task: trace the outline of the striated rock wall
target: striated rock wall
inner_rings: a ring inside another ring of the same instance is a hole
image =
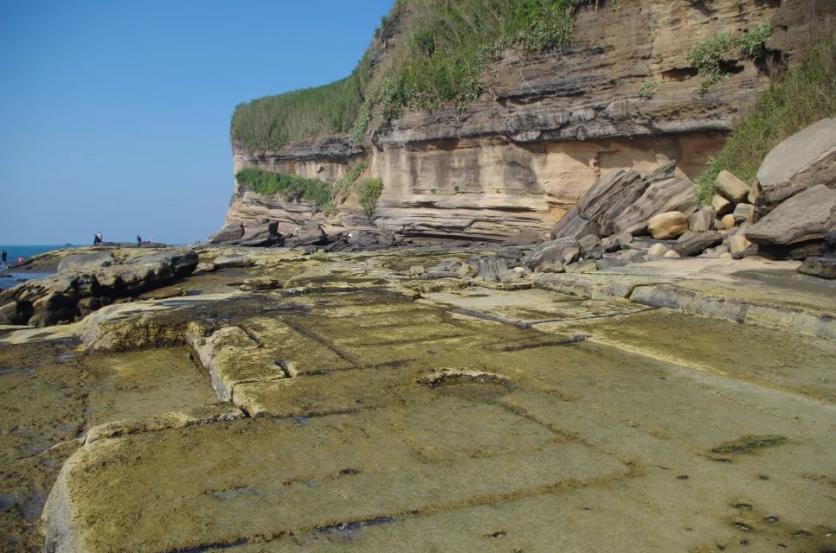
[[[280,152],[253,153],[234,146],[235,170],[249,165],[334,182],[361,158],[369,161],[366,176],[381,177],[385,187],[374,218],[375,226],[405,236],[501,240],[523,232],[545,235],[603,173],[629,167],[645,173],[672,159],[690,179],[699,175],[708,157],[720,149],[733,120],[769,84],[768,72],[783,63],[793,63],[824,17],[836,16],[836,3],[831,0],[716,0],[704,3],[685,0],[629,0],[581,9],[575,18],[574,45],[566,52],[526,58],[510,50],[482,76],[485,93],[472,105],[463,109],[443,108],[428,112],[410,112],[388,122],[377,113],[372,117],[370,138],[361,148],[338,136],[321,142],[289,147]],[[767,44],[769,52],[764,63],[731,57],[722,64],[727,77],[706,93],[700,93],[700,77],[686,58],[691,47],[722,31],[734,37],[762,21],[771,22],[774,31]],[[243,191],[237,186],[226,221],[249,226],[273,219],[292,226],[313,219],[337,228],[354,226],[363,221],[355,198],[349,197],[328,220],[311,205],[293,204]]]

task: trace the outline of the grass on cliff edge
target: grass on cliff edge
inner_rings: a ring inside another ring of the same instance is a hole
[[[753,182],[759,167],[768,152],[787,137],[824,118],[836,116],[836,29],[831,29],[813,44],[797,67],[782,74],[758,98],[753,106],[736,123],[721,152],[709,161],[707,169],[699,178],[697,182],[699,197],[705,204],[713,197],[716,177],[725,168],[746,182]]]
[[[246,189],[265,195],[279,195],[287,201],[308,201],[327,214],[333,213],[338,203],[343,201],[352,187],[366,168],[366,163],[361,161],[347,171],[345,175],[334,183],[330,184],[316,179],[309,179],[296,174],[271,172],[255,168],[242,169],[236,173],[236,179],[240,185]],[[380,182],[378,191],[372,203],[374,204],[382,189],[382,182]],[[361,198],[365,187],[361,185]]]
[[[381,46],[383,31],[379,30],[374,41],[352,74],[347,78],[324,86],[261,98],[237,105],[231,121],[231,138],[250,151],[278,149],[290,143],[336,135],[351,135],[356,142],[361,142],[369,123],[373,106],[381,106],[386,117],[397,115],[404,109],[429,109],[445,104],[466,105],[475,100],[481,92],[480,78],[484,65],[496,56],[501,49],[514,48],[527,54],[561,49],[571,42],[574,10],[579,6],[589,4],[597,5],[599,0],[415,0],[398,0],[382,25],[402,25],[402,35],[387,47],[386,55],[372,79],[371,60],[372,51]]]
[[[246,168],[236,173],[236,178],[239,184],[245,188],[264,195],[280,194],[286,200],[295,201],[306,200],[320,207],[324,206],[330,202],[332,198],[331,185],[315,179],[308,179],[296,174],[278,173],[252,168]]]

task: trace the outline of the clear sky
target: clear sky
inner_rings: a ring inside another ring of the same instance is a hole
[[[365,50],[382,15],[389,11],[393,0],[70,0],[0,0],[0,244],[34,244],[87,243],[99,229],[108,241],[134,240],[136,235],[177,244],[201,240],[220,227],[232,190],[232,166],[228,124],[235,104],[262,96],[330,82],[348,75]]]

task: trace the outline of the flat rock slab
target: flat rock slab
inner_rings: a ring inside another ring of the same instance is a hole
[[[111,551],[189,553],[458,551],[523,552],[780,550],[825,551],[836,549],[832,512],[836,441],[835,340],[807,335],[798,314],[824,322],[834,306],[829,282],[796,273],[797,264],[697,259],[664,260],[583,274],[532,275],[525,290],[495,290],[463,281],[423,281],[407,274],[412,265],[434,266],[461,256],[409,251],[350,256],[257,253],[257,266],[189,277],[182,285],[212,291],[257,274],[299,286],[267,292],[191,296],[105,308],[62,335],[87,337],[81,348],[13,332],[7,338],[33,342],[0,346],[0,356],[8,421],[0,426],[0,451],[8,461],[0,479],[31,482],[11,486],[16,497],[33,488],[33,520],[65,459],[44,513],[46,551],[84,553]],[[665,305],[645,305],[628,299],[645,290]],[[210,377],[222,380],[230,401],[221,403]],[[202,367],[186,357],[196,358],[215,335]],[[178,344],[164,351],[153,347],[170,339]]]
[[[305,421],[255,419],[96,441],[73,456],[64,467],[45,511],[49,530],[45,547],[54,552],[90,552],[124,550],[139,552],[169,552],[309,531],[369,520],[381,520],[471,504],[490,503],[492,498],[519,496],[571,482],[578,483],[626,473],[628,468],[617,460],[557,434],[498,405],[481,405],[442,396],[436,402],[412,408],[329,416]]]

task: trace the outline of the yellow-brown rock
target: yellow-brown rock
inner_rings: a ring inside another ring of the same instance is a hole
[[[648,222],[648,229],[654,239],[667,239],[676,238],[688,230],[688,216],[681,212],[675,211],[662,213],[651,218]]]

